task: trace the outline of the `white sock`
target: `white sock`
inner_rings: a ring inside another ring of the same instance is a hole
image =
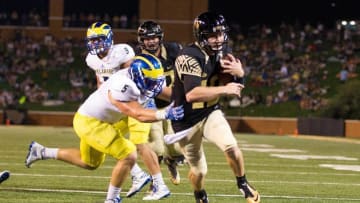
[[[142,170],[137,163],[135,163],[130,172],[131,176],[135,176],[141,173],[142,171]]]
[[[45,148],[42,155],[43,159],[57,159],[57,154],[59,149],[57,148]]]
[[[162,173],[161,172],[153,175],[152,176],[153,183],[158,184],[156,185],[161,185],[165,184],[162,176]]]
[[[108,200],[109,199],[114,199],[118,197],[119,195],[120,197],[121,188],[120,188],[113,186],[112,186],[111,182],[109,185],[106,199]]]

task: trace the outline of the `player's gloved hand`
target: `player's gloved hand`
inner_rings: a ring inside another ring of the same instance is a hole
[[[166,119],[173,120],[181,120],[184,116],[184,110],[183,105],[175,107],[174,106],[174,102],[171,103],[171,104],[164,109],[156,111],[156,115],[155,115],[157,120],[162,120]]]
[[[170,105],[165,108],[165,118],[171,120],[181,120],[184,116],[184,110],[183,105],[175,107],[174,108],[174,103],[173,101]]]

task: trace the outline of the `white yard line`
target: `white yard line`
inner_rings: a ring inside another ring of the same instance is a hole
[[[315,181],[311,182],[287,181],[260,181],[252,180],[251,182],[265,183],[278,184],[289,184],[310,185],[319,185],[317,184],[326,185],[335,185],[354,186],[360,186],[360,182],[358,183],[349,183],[329,182],[317,182]],[[88,176],[68,175],[59,175],[51,174],[47,175],[43,174],[33,174],[15,173],[10,174],[13,176],[18,176],[39,177],[56,177],[77,178],[81,178],[102,179],[107,179],[110,177],[106,176]],[[211,179],[209,178],[205,180],[208,182],[229,182],[233,183],[235,181],[232,179]],[[182,180],[188,182],[187,178]],[[321,174],[320,172],[319,175]]]
[[[57,189],[35,188],[29,188],[9,187],[2,187],[3,190],[11,191],[36,192],[46,192],[67,193],[76,193],[97,194],[106,194],[106,192],[104,191],[93,191],[79,190]],[[263,198],[276,199],[298,199],[319,200],[325,200],[346,201],[360,201],[360,198],[346,198],[340,197],[342,198],[334,197],[323,197],[301,196],[297,196],[275,195],[271,195],[261,194],[262,199]],[[210,194],[207,196],[212,197],[242,197],[239,193],[239,195],[217,194]],[[171,194],[173,195],[182,196],[193,196],[193,193],[176,193],[172,192]],[[126,193],[125,191],[121,193]],[[142,193],[144,192],[139,192]]]

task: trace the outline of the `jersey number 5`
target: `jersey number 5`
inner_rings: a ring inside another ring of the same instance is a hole
[[[124,85],[122,89],[121,90],[122,94],[123,93],[130,87],[128,85]]]

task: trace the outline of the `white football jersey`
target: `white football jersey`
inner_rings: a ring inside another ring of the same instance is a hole
[[[119,71],[115,73],[94,92],[89,96],[83,104],[79,107],[78,112],[83,115],[96,118],[102,121],[110,123],[115,123],[119,121],[126,116],[115,106],[111,103],[108,97],[108,92],[110,91],[114,99],[121,101],[137,101],[141,104],[146,105],[145,103],[149,99],[140,93],[140,92],[135,83],[131,80],[128,72],[128,68]]]
[[[96,55],[95,55],[88,53],[86,58],[86,62],[89,67],[94,70],[99,79],[100,82],[102,83],[107,80],[110,76],[119,70],[120,70],[121,63],[122,64],[128,61],[134,57],[135,55],[133,48],[127,44],[116,44],[111,47],[106,57],[105,57],[101,59]]]

